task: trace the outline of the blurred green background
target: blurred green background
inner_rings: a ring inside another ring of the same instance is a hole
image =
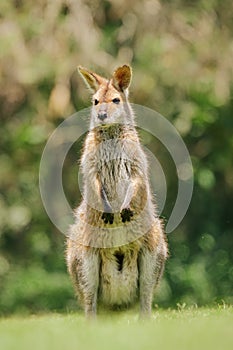
[[[39,0],[33,3],[28,0],[9,0],[0,2],[0,171],[0,315],[37,312],[53,310],[66,312],[77,308],[72,287],[66,271],[64,255],[65,238],[51,223],[42,205],[38,183],[40,158],[49,135],[66,118],[75,112],[90,105],[89,94],[77,73],[76,66],[80,64],[107,76],[121,63],[132,64],[134,74],[131,89],[131,101],[155,109],[172,122],[184,139],[193,161],[195,181],[192,202],[184,220],[174,232],[168,235],[170,256],[161,286],[155,302],[160,307],[172,307],[178,305],[210,305],[233,302],[233,143],[233,86],[232,82],[233,64],[233,2],[229,0],[166,1],[150,0],[112,0],[108,1],[92,0]],[[166,175],[168,190],[167,200],[162,215],[166,223],[173,206],[177,191],[177,178],[174,165],[164,147],[147,133],[141,133],[142,141],[158,158]],[[65,191],[72,207],[78,205],[80,198],[77,186],[77,160],[80,155],[80,142],[69,151],[63,170]]]

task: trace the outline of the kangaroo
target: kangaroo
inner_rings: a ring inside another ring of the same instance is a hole
[[[152,199],[148,176],[148,164],[135,127],[133,111],[128,101],[128,90],[131,80],[132,73],[130,65],[123,65],[115,70],[112,77],[108,80],[99,75],[80,66],[78,70],[87,85],[93,93],[91,114],[89,131],[85,140],[81,161],[81,167],[84,179],[83,190],[83,199],[80,205],[75,211],[75,222],[70,228],[68,236],[66,255],[68,270],[73,282],[79,301],[83,305],[87,318],[97,314],[97,305],[112,308],[119,308],[131,306],[140,301],[140,316],[150,316],[154,291],[162,275],[167,255],[167,246],[162,223],[156,213],[156,209]]]

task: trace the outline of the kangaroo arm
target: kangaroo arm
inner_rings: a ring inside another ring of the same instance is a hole
[[[136,178],[133,178],[127,189],[125,198],[121,207],[121,211],[122,210],[126,208],[130,208],[137,211],[144,208],[148,195],[148,190],[146,184],[143,179],[139,177],[134,177]]]
[[[126,193],[124,200],[121,206],[121,211],[126,208],[130,207],[130,203],[132,199],[134,191],[134,183],[131,182],[128,187]]]
[[[112,208],[110,203],[107,197],[107,195],[103,185],[101,185],[100,191],[101,197],[103,204],[105,214],[106,213],[112,213]]]

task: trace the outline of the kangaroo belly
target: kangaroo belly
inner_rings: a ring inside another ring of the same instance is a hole
[[[136,252],[132,250],[125,251],[110,249],[106,249],[102,255],[102,261],[100,273],[100,299],[104,305],[109,305],[116,306],[125,305],[133,303],[136,299],[137,295],[138,284],[138,280],[137,251]]]

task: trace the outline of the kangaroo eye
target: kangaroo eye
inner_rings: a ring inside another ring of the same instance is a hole
[[[112,101],[113,103],[118,104],[120,103],[120,99],[118,98],[114,98]]]
[[[96,98],[94,101],[94,105],[97,105],[99,102]]]

